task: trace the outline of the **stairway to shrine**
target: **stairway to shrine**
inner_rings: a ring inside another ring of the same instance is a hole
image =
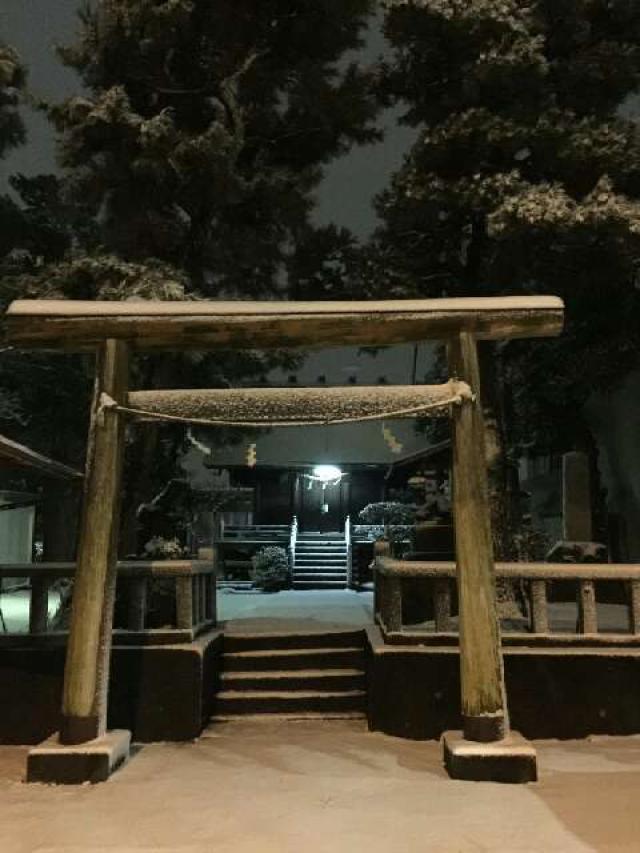
[[[293,589],[344,589],[347,585],[347,545],[344,534],[339,532],[328,534],[304,532],[298,534],[295,547],[293,574]]]
[[[366,705],[365,636],[362,630],[351,630],[295,634],[225,634],[219,688],[215,700],[213,722],[266,715],[289,719],[319,718],[323,719],[364,718]]]

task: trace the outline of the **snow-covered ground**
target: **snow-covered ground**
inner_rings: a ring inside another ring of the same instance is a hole
[[[286,630],[302,630],[331,627],[361,627],[373,622],[373,594],[369,592],[357,592],[350,590],[288,590],[270,594],[251,591],[234,592],[228,589],[220,589],[218,596],[219,621],[232,624],[227,626],[232,630],[259,627],[262,622],[269,622],[269,628],[277,628],[279,623],[286,623]]]
[[[527,786],[451,781],[443,770],[439,743],[411,741],[368,732],[363,724],[349,721],[221,724],[194,743],[149,745],[142,748],[109,782],[97,786],[57,787],[21,784],[26,748],[0,747],[0,849],[5,853],[377,853],[592,853],[596,851],[638,851],[640,835],[640,738],[598,738],[577,742],[537,741],[540,781]]]
[[[373,594],[369,592],[357,592],[349,590],[331,590],[285,591],[269,594],[249,590],[237,592],[227,589],[220,589],[218,597],[219,619],[227,624],[226,629],[259,629],[262,623],[268,629],[277,628],[280,622],[282,629],[291,630],[346,626],[361,627],[373,622]],[[597,609],[599,630],[604,633],[625,633],[629,632],[628,611],[626,605],[599,603]],[[548,606],[550,627],[552,631],[560,633],[575,633],[578,618],[577,605],[573,602],[551,602]],[[528,621],[524,619],[503,620],[503,631],[528,631]],[[434,632],[434,622],[426,622],[418,625],[406,625],[405,630]],[[452,621],[452,629],[457,629],[457,616]]]

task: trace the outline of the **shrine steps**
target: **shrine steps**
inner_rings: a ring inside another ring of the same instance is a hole
[[[338,533],[328,534],[303,532],[298,534],[294,554],[293,589],[345,589],[348,581],[347,563],[348,557],[347,544],[343,534]]]
[[[364,633],[360,631],[332,631],[323,633],[225,635],[219,686],[212,722],[258,716],[289,719],[306,719],[365,718],[366,690]]]

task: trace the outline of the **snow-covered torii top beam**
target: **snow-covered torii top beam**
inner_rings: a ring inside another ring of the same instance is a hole
[[[562,331],[564,308],[562,300],[552,296],[499,297],[410,300],[318,302],[248,301],[127,301],[17,300],[10,305],[6,315],[8,342],[18,347],[80,351],[91,350],[107,339],[125,339],[137,349],[196,350],[239,348],[318,348],[336,345],[386,345],[419,340],[443,340],[461,331],[469,331],[479,339],[489,340],[554,336]]]

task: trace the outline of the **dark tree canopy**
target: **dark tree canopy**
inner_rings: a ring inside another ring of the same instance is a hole
[[[23,122],[19,112],[19,108],[22,92],[26,84],[26,70],[15,50],[0,40],[0,157],[4,156],[8,150],[24,143],[25,139],[25,131]]]
[[[640,320],[637,273],[640,256],[640,141],[637,124],[621,112],[629,96],[640,88],[640,6],[630,0],[502,0],[405,0],[387,3],[385,31],[393,52],[380,71],[382,101],[405,103],[404,122],[420,129],[420,135],[389,189],[377,199],[383,225],[376,236],[376,257],[397,294],[456,295],[547,292],[561,295],[567,303],[567,333],[561,340],[534,344],[511,344],[504,353],[505,369],[516,382],[516,408],[525,431],[536,431],[547,441],[569,447],[580,430],[580,407],[593,389],[624,374],[638,363]]]
[[[194,287],[206,296],[266,294],[286,287],[286,264],[296,248],[300,231],[305,231],[323,165],[353,144],[371,141],[376,135],[373,123],[377,108],[371,95],[369,75],[355,64],[344,64],[343,54],[358,47],[373,4],[372,0],[325,0],[321,3],[302,3],[297,0],[231,0],[215,3],[204,0],[105,0],[83,11],[80,39],[61,53],[64,62],[78,71],[88,93],[72,98],[51,112],[61,135],[61,159],[68,171],[73,194],[99,218],[103,242],[127,260],[162,259],[187,272]]]
[[[160,299],[282,297],[314,288],[353,240],[348,233],[313,225],[314,193],[325,165],[354,145],[378,138],[374,123],[379,107],[372,92],[372,76],[347,56],[360,46],[375,0],[323,0],[320,4],[292,0],[95,0],[81,9],[79,32],[73,44],[59,50],[62,61],[77,72],[82,93],[47,109],[58,132],[61,178],[13,179],[19,199],[0,204],[0,223],[11,220],[11,231],[2,236],[22,253],[11,270],[4,296],[104,299],[156,298]],[[69,396],[77,403],[87,395],[86,364],[67,376],[61,359],[58,377],[70,396],[51,382],[43,389],[41,363],[31,355],[11,354],[1,367],[17,406],[14,417],[49,450],[47,428],[58,421],[65,430],[48,430],[51,436],[67,435],[67,447],[57,455],[75,461],[84,420],[71,429],[65,414]],[[292,357],[284,352],[137,357],[133,383],[139,387],[213,387],[254,381],[276,365],[292,366]],[[188,439],[183,429],[141,426],[130,446],[123,540],[126,553],[137,549],[135,508],[147,502],[178,472],[178,452]],[[211,441],[247,440],[237,432],[209,437]],[[31,396],[21,390],[27,376],[33,376]],[[38,393],[48,405],[32,405]]]

